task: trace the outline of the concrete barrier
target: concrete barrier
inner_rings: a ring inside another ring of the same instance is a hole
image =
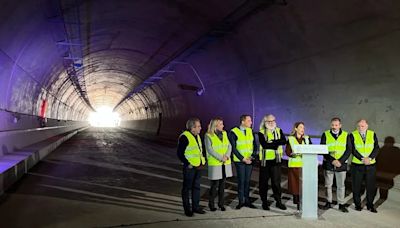
[[[11,153],[7,153],[0,157],[0,196],[7,189],[19,180],[24,175],[35,165],[41,160],[63,143],[79,132],[87,128],[88,127],[82,127],[84,128],[75,129],[71,131],[60,134],[30,145],[15,151]]]
[[[50,127],[27,129],[22,130],[2,131],[0,133],[0,156],[11,153],[15,151],[19,150],[29,145],[31,145],[49,138],[84,127],[87,127],[87,124],[71,124],[73,125],[61,126]]]

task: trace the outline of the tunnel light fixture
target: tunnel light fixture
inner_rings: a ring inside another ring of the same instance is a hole
[[[196,92],[197,95],[200,96],[204,93],[204,89],[198,89]]]
[[[116,127],[120,125],[120,122],[121,118],[120,118],[118,113],[114,112],[113,112],[111,107],[103,106],[96,110],[96,112],[92,112],[89,116],[89,123],[94,127]]]

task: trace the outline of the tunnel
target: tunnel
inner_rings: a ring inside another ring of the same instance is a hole
[[[203,138],[211,118],[221,117],[228,132],[240,123],[240,116],[244,114],[252,118],[255,133],[266,114],[273,114],[284,133],[289,136],[295,122],[302,121],[314,144],[319,144],[322,133],[329,128],[332,117],[340,117],[345,130],[351,133],[356,129],[358,120],[365,119],[376,134],[380,147],[377,162],[378,192],[387,198],[378,197],[377,205],[382,208],[377,215],[356,214],[358,222],[351,219],[353,215],[343,215],[336,211],[320,213],[315,225],[334,226],[338,220],[352,228],[364,225],[396,227],[399,221],[394,214],[399,213],[400,192],[397,163],[399,157],[400,121],[400,2],[392,0],[356,0],[322,1],[300,0],[151,0],[25,0],[21,1],[1,0],[0,5],[0,191],[0,217],[7,227],[112,227],[133,226],[166,227],[211,226],[261,227],[267,225],[288,227],[300,221],[292,208],[286,212],[257,210],[240,212],[234,210],[195,216],[196,220],[185,220],[181,203],[182,167],[176,155],[178,138],[185,129],[186,121],[192,117],[200,118]],[[104,108],[118,116],[116,127],[94,127],[89,122],[91,115]],[[205,170],[201,182],[201,204],[207,205],[209,184]],[[227,195],[234,206],[237,186],[235,176],[227,182]],[[254,168],[250,189],[254,199],[258,198],[258,169]],[[319,173],[319,204],[324,202],[323,174]],[[346,199],[352,204],[350,176],[346,185]],[[283,198],[290,203],[290,193]],[[311,225],[306,220],[300,226]]]

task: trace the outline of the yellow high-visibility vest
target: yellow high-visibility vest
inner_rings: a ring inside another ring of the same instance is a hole
[[[226,131],[223,131],[222,134],[222,142],[220,139],[216,134],[211,134],[207,133],[205,137],[209,137],[211,141],[212,147],[214,151],[222,156],[224,156],[228,150],[229,144],[229,142]],[[211,154],[207,153],[208,162],[208,166],[221,166],[224,164],[213,156]],[[226,165],[231,164],[231,159],[228,159],[225,163]]]
[[[188,131],[184,131],[181,135],[182,137],[182,135],[186,136],[189,142],[189,143],[185,150],[184,155],[189,162],[192,166],[196,167],[200,165],[205,165],[205,158],[202,153],[202,144],[201,139],[199,135],[196,136],[197,140],[196,139],[193,135],[193,134]]]
[[[303,163],[302,160],[302,156],[303,155],[299,154],[293,157],[289,157],[288,166],[289,168],[302,167]],[[288,138],[290,146],[291,146],[293,152],[294,145],[299,145],[299,144],[295,136],[289,136]],[[309,136],[304,136],[304,142],[303,140],[302,144],[309,144]]]
[[[262,133],[264,138],[266,138],[266,141],[270,140],[274,140],[281,139],[281,137],[280,132],[281,132],[280,128],[276,127],[275,130],[277,138],[274,137],[274,132],[271,131],[266,129],[260,129],[260,133]],[[275,150],[271,149],[263,149],[263,148],[260,144],[260,149],[259,158],[261,162],[263,159],[264,153],[265,155],[265,160],[273,160],[276,158],[276,154]],[[277,151],[280,155],[282,158],[283,152],[283,147],[281,144],[279,147],[278,145]],[[264,136],[267,135],[267,137]]]
[[[253,136],[252,129],[251,128],[247,128],[245,129],[246,133],[246,135],[238,128],[236,127],[231,130],[237,137],[236,146],[237,151],[245,158],[250,158],[253,152],[253,142],[254,138]],[[240,161],[234,154],[233,157],[235,162],[240,162]]]
[[[352,134],[354,138],[354,145],[356,150],[364,157],[369,157],[369,156],[372,152],[374,148],[375,141],[374,140],[374,132],[370,130],[367,130],[366,135],[365,144],[360,134],[357,130],[356,130],[352,132]],[[352,162],[352,163],[359,164],[363,164],[363,162],[354,156],[353,155]],[[377,160],[373,159],[372,159],[370,163],[371,164],[375,164]]]
[[[328,130],[324,132],[326,139],[326,145],[327,145],[330,156],[331,156],[336,160],[337,160],[342,157],[342,156],[346,150],[346,146],[348,133],[344,131],[342,131],[342,132],[337,139],[334,138],[330,132],[330,130]]]

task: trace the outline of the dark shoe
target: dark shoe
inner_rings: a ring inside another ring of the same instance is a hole
[[[299,204],[299,196],[297,195],[293,195],[293,204]]]
[[[262,206],[263,210],[270,210],[270,208],[268,204],[269,203],[263,203]]]
[[[345,205],[343,205],[339,204],[339,210],[345,213],[348,213],[349,212],[347,208],[346,209]]]
[[[226,209],[223,205],[222,207],[220,207],[221,212],[222,211],[226,211]]]
[[[332,207],[330,202],[326,202],[326,203],[323,207],[322,209],[324,210],[328,210],[329,208],[333,208]]]
[[[373,206],[371,207],[366,208],[371,212],[373,213],[377,213],[377,211]]]
[[[360,211],[362,210],[362,207],[361,206],[357,206],[356,204],[355,209],[355,210]]]
[[[216,211],[217,210],[214,205],[215,204],[209,204],[210,211]]]
[[[243,203],[239,203],[236,207],[237,210],[241,209],[244,205]]]
[[[248,203],[244,206],[254,209],[258,208],[254,205],[255,204],[250,203]]]
[[[285,205],[278,201],[276,203],[276,207],[282,210],[286,210],[287,209]]]
[[[191,211],[185,211],[185,215],[188,217],[192,217],[193,216],[193,212]]]
[[[206,213],[203,209],[199,208],[194,210],[193,209],[193,213],[201,214],[205,214]]]

